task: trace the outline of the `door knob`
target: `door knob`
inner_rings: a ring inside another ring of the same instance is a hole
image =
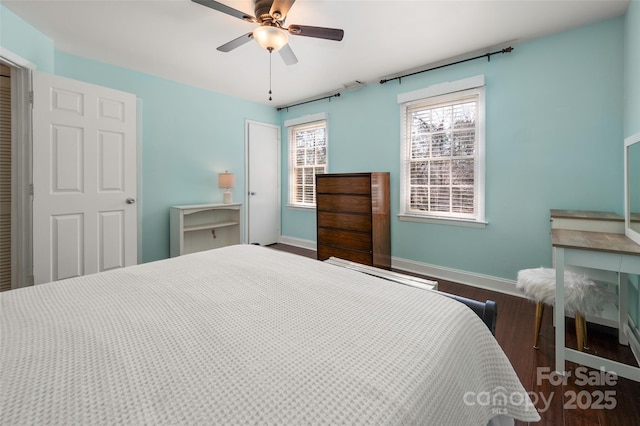
[[[133,204],[135,203],[135,199],[130,197],[131,198],[127,198],[126,201],[127,204]]]
[[[249,195],[256,195],[256,192],[249,192]]]

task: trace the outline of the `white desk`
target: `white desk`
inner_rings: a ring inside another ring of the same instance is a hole
[[[556,306],[564,306],[564,275],[565,265],[571,265],[618,272],[619,316],[619,340],[621,344],[628,344],[625,329],[628,321],[627,302],[627,274],[640,274],[640,246],[622,234],[559,229],[552,229],[552,243],[555,254],[556,282]],[[556,356],[556,371],[565,374],[565,360],[571,361],[597,369],[603,369],[614,372],[619,376],[640,382],[640,368],[571,349],[565,347],[565,332],[564,309],[554,309],[556,328],[555,332]]]

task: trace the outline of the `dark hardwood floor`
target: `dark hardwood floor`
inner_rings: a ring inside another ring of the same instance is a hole
[[[535,304],[526,299],[455,283],[436,279],[440,291],[480,300],[495,300],[498,306],[498,319],[496,329],[496,338],[535,404],[542,419],[537,425],[591,426],[600,425],[640,426],[640,383],[628,379],[602,375],[598,371],[568,362],[567,367],[571,373],[566,381],[553,374],[555,343],[551,309],[545,309],[538,350],[533,348],[533,327]],[[629,348],[618,344],[615,330],[588,323],[589,352],[631,365],[638,365]],[[272,248],[314,258],[315,251],[275,243]],[[567,347],[576,347],[576,337],[573,319],[566,318]],[[516,425],[522,426],[528,423],[516,421]]]

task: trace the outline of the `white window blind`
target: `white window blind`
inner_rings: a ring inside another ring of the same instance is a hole
[[[401,214],[413,216],[478,221],[484,221],[484,141],[483,128],[484,92],[483,87],[409,102],[402,105],[403,131]]]
[[[315,175],[326,173],[327,157],[327,130],[326,119],[297,125],[289,127],[289,205],[300,207],[315,207]]]

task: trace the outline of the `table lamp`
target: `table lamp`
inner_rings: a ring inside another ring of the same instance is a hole
[[[218,184],[219,188],[224,188],[225,190],[223,196],[223,203],[228,204],[232,203],[232,194],[230,189],[234,187],[235,182],[235,178],[234,174],[227,171],[223,173],[219,173],[218,178]]]

